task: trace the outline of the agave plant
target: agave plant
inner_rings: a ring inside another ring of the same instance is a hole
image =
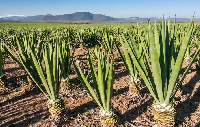
[[[175,24],[174,22],[173,32],[170,37],[169,29],[170,25],[170,21],[168,23],[163,19],[162,23],[160,24],[159,33],[157,28],[156,21],[155,24],[154,32],[150,23],[149,24],[148,38],[149,44],[149,55],[148,52],[148,45],[144,50],[144,59],[140,59],[140,55],[138,55],[138,50],[135,44],[123,37],[122,36],[121,41],[124,53],[129,53],[131,58],[132,58],[133,62],[141,76],[154,99],[153,110],[154,118],[166,122],[174,122],[174,115],[175,111],[174,107],[173,100],[175,93],[173,93],[177,87],[175,88],[178,75],[181,68],[185,53],[188,45],[190,41],[191,34],[193,29],[193,22],[191,21],[187,31],[186,35],[181,44],[180,49],[182,50],[175,50],[174,45],[175,40],[174,36],[175,32]]]
[[[2,53],[2,41],[0,39],[0,76],[4,75],[3,74],[3,69],[2,71],[3,67],[3,61],[2,56],[3,58]]]
[[[103,39],[104,39],[103,43],[104,41],[103,46],[104,46],[106,51],[110,54],[113,54],[114,52],[114,48],[115,42],[114,44],[115,40],[116,39],[112,36],[114,35],[108,35],[110,34],[108,29],[107,28],[104,32]]]
[[[36,39],[36,35],[33,33],[32,35],[28,35],[28,37],[23,37],[23,35],[15,36],[12,39],[12,43],[19,49],[16,49],[15,46],[11,46],[13,50],[11,50],[10,46],[9,48],[9,44],[5,44],[5,48],[10,56],[22,67],[28,69],[30,73],[38,83],[41,82],[40,78],[39,78],[37,73],[36,68],[34,65],[33,60],[31,54],[31,50],[40,62],[42,58],[42,47],[43,41],[37,41]],[[31,80],[29,75],[28,74],[27,79],[30,85],[32,85],[32,80]]]
[[[2,41],[0,40],[0,85],[3,85],[4,84],[4,78],[6,77],[3,75],[3,55],[2,55]],[[0,38],[1,39],[1,38]]]
[[[75,51],[75,48],[73,48],[73,52],[71,54],[71,46],[70,44],[66,44],[66,42],[64,41],[58,41],[60,42],[59,46],[60,45],[59,59],[61,68],[60,71],[61,69],[61,86],[69,86],[69,76],[71,65],[73,60],[73,56]]]
[[[0,35],[0,76],[3,74],[2,68],[4,67],[2,66],[3,65],[3,59],[2,59],[2,40],[1,40],[1,35]],[[1,33],[0,33],[1,34]]]
[[[31,55],[33,58],[33,62],[36,68],[42,82],[43,86],[44,86],[46,91],[48,94],[48,96],[46,95],[47,96],[49,100],[48,104],[49,108],[49,112],[53,115],[57,116],[61,114],[63,111],[65,107],[63,101],[59,95],[60,83],[60,78],[59,80],[60,75],[60,71],[59,56],[59,47],[58,42],[53,42],[55,43],[49,43],[46,45],[45,46],[43,50],[44,53],[43,54],[45,68],[45,72],[44,69],[42,67],[41,63],[39,62],[38,61],[32,52],[31,51]]]
[[[59,53],[59,42],[54,41],[57,39],[53,39],[53,42],[46,43],[42,49],[42,58],[38,57],[35,53],[35,48],[32,48],[29,44],[24,47],[25,50],[27,50],[28,57],[26,56],[28,58],[25,58],[23,50],[20,44],[18,44],[19,52],[19,53],[16,51],[17,56],[6,44],[6,48],[11,56],[15,60],[23,67],[30,77],[32,79],[42,92],[48,99],[48,105],[49,111],[51,114],[51,118],[59,120],[60,117],[65,108],[63,101],[59,95],[60,83],[60,74]],[[27,65],[25,60],[26,60],[29,59],[28,63],[29,61],[33,63],[29,66]],[[41,81],[43,87],[40,86],[40,82],[37,81]],[[56,123],[60,121],[54,121]],[[17,43],[19,43],[18,40]],[[27,42],[22,42],[25,43]]]
[[[124,56],[121,50],[120,49],[119,45],[116,45],[117,48],[121,58],[124,63],[124,66],[125,64],[127,71],[128,69],[130,76],[131,74],[130,79],[130,87],[134,89],[134,91],[140,91],[141,89],[141,84],[139,74],[137,70],[135,65],[134,64],[133,60],[129,52],[126,52],[125,46],[124,48],[123,46]],[[141,59],[143,54],[142,51],[143,53],[142,44],[144,43],[139,43],[138,45],[137,43],[138,56],[140,56],[139,58]],[[131,39],[133,38],[129,38],[129,42],[132,43],[133,43],[135,42]]]
[[[80,67],[77,61],[76,65],[73,61],[74,66],[79,78],[84,86],[85,86],[89,93],[96,103],[100,108],[100,115],[104,123],[105,122],[116,122],[117,118],[113,111],[112,112],[111,103],[111,99],[113,91],[114,74],[115,70],[115,64],[113,61],[113,56],[111,55],[106,55],[104,51],[101,51],[99,50],[96,55],[97,55],[98,63],[98,71],[97,73],[94,65],[90,53],[88,56],[88,60],[91,73],[93,82],[88,82],[87,77],[83,72]],[[94,90],[93,88],[92,86],[94,86]]]

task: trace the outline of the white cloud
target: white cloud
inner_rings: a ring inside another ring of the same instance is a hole
[[[20,17],[27,17],[24,15],[9,15],[5,16],[1,16],[4,17],[11,17],[15,16]]]

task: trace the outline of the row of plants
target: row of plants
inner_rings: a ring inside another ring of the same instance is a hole
[[[80,80],[87,90],[90,95],[99,107],[101,119],[103,123],[117,123],[117,117],[113,111],[111,103],[113,88],[116,61],[118,58],[118,53],[130,75],[130,85],[137,90],[141,90],[141,80],[143,80],[154,99],[153,108],[154,119],[173,124],[175,111],[173,101],[175,95],[188,71],[193,62],[197,60],[199,61],[199,54],[200,50],[198,34],[198,26],[194,24],[193,19],[186,27],[184,23],[184,31],[182,32],[183,28],[179,29],[175,21],[173,25],[163,19],[159,24],[155,22],[154,26],[149,22],[146,24],[136,24],[130,28],[116,27],[113,29],[109,28],[87,28],[77,29],[69,28],[51,29],[39,31],[27,31],[23,29],[20,29],[16,31],[11,29],[9,32],[1,31],[3,33],[1,41],[1,46],[4,46],[4,54],[8,54],[28,73],[27,80],[34,83],[48,99],[48,107],[51,114],[52,121],[57,124],[62,118],[65,108],[63,100],[59,95],[59,91],[62,84],[69,85],[69,75],[72,64]],[[93,50],[88,50],[87,59],[90,70],[88,70],[89,74],[84,72],[79,65],[79,61],[74,59],[75,48],[79,43],[88,48],[93,47]],[[179,74],[185,55],[188,50],[191,60],[181,79],[178,78]],[[3,65],[2,60],[1,49],[0,51],[1,61],[0,65]],[[190,51],[194,51],[193,56],[192,54]],[[196,67],[200,67],[198,63]]]

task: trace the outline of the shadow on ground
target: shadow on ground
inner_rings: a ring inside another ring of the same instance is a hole
[[[186,84],[185,84],[182,89],[182,93],[183,95],[181,96],[189,94],[189,97],[184,101],[176,105],[176,109],[175,122],[176,122],[175,126],[178,126],[182,124],[186,118],[187,118],[191,119],[192,113],[194,113],[197,109],[200,102],[200,87],[198,87],[196,91],[195,90],[195,94],[194,91],[195,85],[199,80],[200,82],[200,78],[196,73],[191,80]]]
[[[46,99],[42,98],[38,100],[35,100],[35,98],[40,97],[40,93],[37,89],[33,89],[33,90],[26,92],[23,94],[12,98],[0,103],[0,126],[4,127],[11,126],[9,127],[15,126],[22,127],[27,126],[31,124],[35,123],[41,120],[44,116],[49,116],[47,107],[39,107],[42,105],[40,105],[41,103],[46,104]],[[3,121],[7,120],[6,121],[6,122]]]

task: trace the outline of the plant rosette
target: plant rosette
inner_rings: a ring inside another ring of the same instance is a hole
[[[103,125],[107,125],[110,124],[108,125],[112,124],[113,125],[117,123],[118,119],[117,115],[114,113],[112,109],[109,111],[104,110],[100,109],[99,116],[100,114],[101,121]]]
[[[57,97],[59,98],[55,100],[50,100],[47,102],[50,114],[53,115],[59,115],[64,111],[65,107],[63,100],[62,101],[61,97]]]
[[[160,104],[156,104],[154,101],[154,104],[152,106],[152,110],[154,117],[155,120],[158,120],[162,122],[170,124],[170,123],[173,124],[175,123],[174,118],[175,112],[176,114],[175,110],[174,105],[173,103],[165,104],[166,103]]]
[[[47,102],[50,114],[52,115],[49,116],[49,120],[51,121],[52,126],[62,126],[62,124],[66,122],[68,119],[67,115],[65,114],[64,110],[66,110],[65,107],[64,102],[59,95],[58,99],[54,100],[50,100]]]
[[[49,118],[51,122],[52,126],[61,126],[64,121],[63,116],[64,115],[63,112],[65,108],[63,100],[59,97],[58,99],[54,100],[50,100],[48,101],[48,105],[49,111],[51,115],[50,114]]]

